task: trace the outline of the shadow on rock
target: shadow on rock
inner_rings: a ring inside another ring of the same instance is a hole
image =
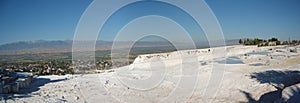
[[[291,90],[290,88],[287,94],[287,97],[289,98],[285,98],[285,101],[288,103],[300,103],[300,87],[298,86],[293,86],[295,87],[291,87]]]
[[[267,83],[278,84],[276,85],[282,84],[286,87],[287,87],[300,83],[300,71],[281,71],[269,70],[271,71],[260,72],[251,74],[250,77],[253,79],[255,79],[261,83]]]
[[[289,87],[297,84],[300,83],[300,72],[298,71],[280,71],[270,70],[272,71],[268,71],[256,73],[251,74],[250,77],[253,79],[255,79],[261,83],[267,83],[271,85],[277,89],[277,90],[265,93],[266,94],[261,95],[259,99],[257,100],[255,100],[251,94],[245,91],[241,91],[246,97],[247,98],[249,103],[300,103],[299,92],[300,89],[298,88],[293,88],[291,93],[289,93],[289,98],[284,100],[282,97],[283,91],[286,87]]]
[[[8,101],[9,99],[14,101],[16,97],[17,98],[25,98],[32,97],[30,93],[36,92],[36,91],[40,90],[40,87],[43,86],[48,83],[60,82],[61,81],[68,80],[65,78],[66,79],[61,79],[51,80],[48,78],[35,78],[33,83],[32,83],[27,87],[22,89],[21,88],[19,92],[10,94],[0,94],[0,101],[4,100],[5,103],[6,103],[7,99]]]

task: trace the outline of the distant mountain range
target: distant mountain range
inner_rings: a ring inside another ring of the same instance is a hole
[[[72,42],[71,40],[59,41],[52,41],[40,40],[36,40],[34,41],[22,41],[0,45],[0,51],[20,50],[33,49],[39,49],[56,48],[70,48],[72,46]]]
[[[11,43],[0,45],[0,55],[12,55],[19,54],[38,53],[53,53],[68,52],[72,52],[72,48],[73,42],[72,40],[57,40],[53,41],[41,40],[35,40],[33,41],[22,41]],[[135,42],[134,47],[158,47],[169,46],[173,46],[170,42],[164,41],[140,41],[136,43]],[[100,40],[96,41],[96,50],[110,50],[112,46],[113,42],[111,41],[105,41]],[[122,44],[114,47],[115,48],[127,48],[131,47],[130,42],[123,41],[117,43]],[[208,42],[197,42],[199,43],[195,43],[197,47],[198,48],[202,48],[209,47]],[[238,44],[238,40],[226,40],[226,45],[234,45]],[[178,45],[188,49],[189,47],[182,43],[182,45]],[[83,44],[88,42],[90,41],[82,41]],[[84,49],[84,45],[82,48]]]

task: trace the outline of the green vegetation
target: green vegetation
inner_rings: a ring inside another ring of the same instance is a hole
[[[286,41],[281,41],[277,38],[273,38],[275,37],[272,38],[267,40],[259,39],[260,38],[251,39],[247,39],[249,38],[242,40],[244,39],[240,39],[239,42],[240,44],[247,45],[256,45],[260,47],[263,46],[269,46],[284,45],[298,45],[300,44],[300,40],[293,40],[292,42]]]

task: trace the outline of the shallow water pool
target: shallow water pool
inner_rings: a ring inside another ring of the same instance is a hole
[[[224,60],[218,61],[217,62],[221,64],[244,64],[244,62],[239,58],[235,56],[231,56],[233,57],[229,57]]]
[[[270,53],[271,52],[264,51],[266,52],[254,52],[246,53],[249,55],[266,55]]]
[[[265,65],[261,63],[258,63],[254,64],[248,64],[251,66],[263,66]]]

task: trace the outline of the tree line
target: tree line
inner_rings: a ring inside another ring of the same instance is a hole
[[[248,39],[250,38],[245,39],[241,39],[239,40],[239,44],[248,45],[258,45],[259,47],[264,46],[269,46],[284,45],[298,45],[300,44],[300,40],[285,41],[281,41],[277,38],[273,38],[275,37],[272,38],[267,40],[257,38],[253,39]]]

